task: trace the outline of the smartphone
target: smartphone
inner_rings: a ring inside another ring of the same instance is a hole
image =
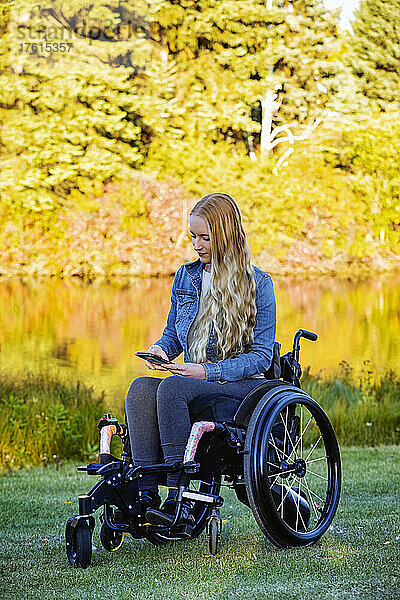
[[[150,352],[138,351],[139,352],[135,352],[135,355],[154,364],[158,365],[171,364],[171,361],[165,359]]]

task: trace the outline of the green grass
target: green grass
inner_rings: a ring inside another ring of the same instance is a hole
[[[64,528],[67,517],[77,511],[77,495],[87,492],[95,479],[76,472],[70,463],[57,472],[54,467],[17,470],[0,478],[0,514],[2,599],[6,600],[17,597],[22,600],[95,600],[102,598],[117,600],[174,599],[242,599],[294,600],[303,599],[400,599],[400,581],[398,560],[400,545],[400,450],[396,445],[376,448],[343,448],[343,492],[333,528],[312,548],[279,550],[264,539],[250,511],[236,500],[232,490],[222,490],[225,501],[221,514],[228,521],[224,526],[223,541],[217,556],[210,556],[204,534],[197,540],[155,547],[148,542],[127,537],[118,552],[109,554],[101,547],[98,536],[99,525],[97,520],[94,538],[93,564],[86,571],[69,567],[64,549]]]

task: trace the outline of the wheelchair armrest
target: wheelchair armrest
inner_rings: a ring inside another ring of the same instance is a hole
[[[77,471],[84,472],[82,471],[87,472],[88,475],[95,475],[97,474],[99,469],[104,466],[103,464],[99,463],[89,463],[88,465],[84,465],[76,467]]]

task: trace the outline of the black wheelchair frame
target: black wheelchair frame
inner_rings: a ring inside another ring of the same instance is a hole
[[[226,419],[228,397],[216,397],[213,407],[201,407],[192,418],[193,424],[183,461],[173,465],[159,464],[137,467],[132,462],[127,426],[107,415],[100,420],[100,462],[78,467],[79,471],[101,477],[88,493],[78,497],[79,513],[69,518],[66,525],[66,550],[70,565],[85,568],[92,562],[92,536],[95,525],[94,512],[102,506],[100,537],[101,544],[107,551],[115,551],[122,543],[124,535],[129,533],[134,538],[146,538],[156,545],[178,540],[197,538],[206,528],[210,553],[215,555],[221,536],[222,523],[220,512],[223,501],[220,492],[222,476],[240,500],[250,508],[262,532],[276,547],[291,547],[308,546],[316,542],[329,528],[338,506],[341,483],[341,464],[339,448],[331,423],[322,408],[300,386],[301,368],[299,362],[300,337],[316,341],[317,334],[301,329],[295,334],[292,351],[280,357],[280,344],[275,343],[273,360],[264,382],[245,397],[236,409],[231,407],[232,418]],[[173,471],[180,473],[175,517],[170,525],[150,525],[141,513],[138,479],[146,472],[158,473],[160,485],[165,483],[166,474]],[[183,501],[191,503],[195,522],[193,526],[178,524]],[[112,435],[118,435],[124,444],[121,458],[112,457],[110,449]]]

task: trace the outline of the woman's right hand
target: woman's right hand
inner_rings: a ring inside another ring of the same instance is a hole
[[[151,345],[147,351],[150,352],[167,360],[169,360],[169,358],[165,352],[160,346],[156,345]],[[153,370],[157,370],[168,371],[168,369],[163,366],[159,365],[155,365],[146,360],[145,364],[149,369]]]

